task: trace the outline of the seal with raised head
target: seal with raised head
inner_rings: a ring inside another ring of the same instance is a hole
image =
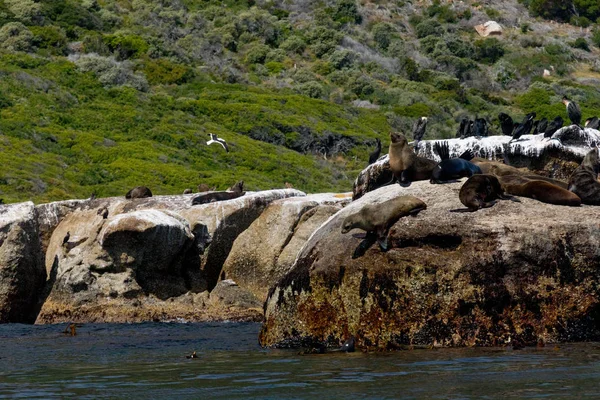
[[[387,237],[389,230],[400,218],[410,215],[415,215],[427,207],[423,201],[413,196],[399,196],[378,204],[368,204],[363,206],[357,213],[350,215],[343,220],[341,232],[343,235],[353,229],[361,229],[367,232],[366,240],[358,247],[365,251],[376,241],[378,241],[381,249],[386,252],[388,248]]]
[[[545,181],[565,189],[567,189],[567,183],[559,180],[535,174],[525,168],[516,168],[500,162],[478,159],[474,159],[473,162],[481,168],[483,174],[495,175],[499,177],[504,176],[514,176],[512,175],[522,176],[531,180],[538,180]]]
[[[467,160],[460,158],[452,158],[454,159],[443,160],[433,169],[430,183],[434,184],[441,183],[444,181],[449,181],[464,177],[470,177],[476,174],[482,174],[481,168],[475,164]]]
[[[470,177],[462,186],[459,193],[459,198],[462,204],[466,206],[471,212],[484,208],[490,207],[494,205],[498,199],[511,199],[511,197],[505,195],[501,185],[497,177],[493,175],[478,174]]]
[[[600,184],[597,179],[600,171],[600,161],[597,147],[586,154],[580,166],[574,171],[569,180],[568,185],[568,190],[580,197],[583,204],[592,205],[600,205]]]
[[[531,179],[527,176],[511,175],[497,177],[505,192],[512,195],[531,198],[549,204],[569,206],[581,206],[581,199],[575,194],[566,189],[553,184],[547,181],[535,179]]]
[[[433,170],[437,164],[435,161],[422,157],[418,157],[410,147],[406,138],[402,133],[392,132],[390,134],[391,142],[389,148],[389,165],[394,177],[391,182],[398,181],[402,184],[409,184],[413,181],[424,180],[430,179]]]
[[[130,199],[143,198],[152,197],[152,193],[149,188],[148,188],[144,186],[139,186],[134,188],[127,192],[125,196],[126,199]]]

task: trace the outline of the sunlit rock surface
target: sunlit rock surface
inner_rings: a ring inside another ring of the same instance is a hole
[[[600,340],[600,282],[600,207],[560,207],[521,197],[521,202],[501,201],[492,207],[472,213],[457,213],[450,210],[464,208],[457,197],[462,183],[433,185],[422,180],[406,188],[392,185],[368,193],[336,214],[315,232],[302,249],[294,266],[271,290],[265,305],[265,320],[260,336],[262,346],[311,346],[321,342],[336,346],[351,334],[355,336],[359,347],[367,349],[391,349],[410,345],[441,346],[503,345],[517,339],[523,343]],[[403,217],[390,229],[390,251],[382,252],[376,244],[361,257],[353,259],[352,255],[362,239],[352,236],[360,230],[341,235],[342,220],[366,204],[375,204],[402,194],[417,196],[428,206],[415,217]]]

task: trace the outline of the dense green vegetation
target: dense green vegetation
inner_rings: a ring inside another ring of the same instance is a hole
[[[581,104],[585,118],[600,113],[600,93],[594,88],[600,77],[600,64],[597,60],[600,32],[596,26],[584,31],[572,25],[559,25],[552,34],[536,32],[547,22],[510,14],[505,6],[528,7],[534,16],[558,19],[536,11],[540,4],[551,10],[543,1],[500,1],[485,7],[472,0],[453,5],[434,1],[416,10],[410,2],[378,3],[332,0],[324,3],[243,1],[187,0],[164,2],[153,0],[0,0],[0,150],[2,157],[0,196],[6,202],[31,199],[37,202],[79,197],[121,195],[134,185],[146,184],[157,194],[179,193],[203,183],[223,189],[242,178],[249,189],[280,188],[287,182],[304,191],[351,190],[352,181],[365,162],[377,136],[387,145],[387,133],[393,129],[409,133],[415,120],[424,115],[430,117],[426,138],[453,137],[459,120],[465,115],[487,117],[496,133],[496,115],[503,110],[517,119],[533,109],[544,117],[567,116],[559,100],[565,93]],[[493,17],[506,27],[502,37],[480,38],[472,26]],[[557,18],[579,26],[585,17],[591,26],[597,13],[593,2],[576,0],[577,18]],[[209,132],[217,134],[231,144],[229,154],[218,146],[206,147]],[[543,69],[553,70],[551,78],[542,78]]]

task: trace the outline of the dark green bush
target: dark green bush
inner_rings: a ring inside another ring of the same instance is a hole
[[[440,35],[445,31],[441,25],[437,20],[433,19],[428,19],[419,23],[415,28],[416,33],[418,38],[423,38],[430,35]]]
[[[502,44],[498,39],[494,38],[487,38],[475,41],[475,58],[479,61],[490,64],[494,63],[503,56],[505,52],[504,48]]]
[[[139,35],[122,35],[109,35],[105,36],[104,41],[110,51],[114,52],[117,57],[117,59],[122,60],[133,58],[138,58],[147,52],[149,47],[148,43]]]
[[[387,23],[379,23],[374,25],[372,30],[373,38],[377,46],[378,47],[383,50],[387,50],[391,42],[394,38],[396,31],[394,27]]]
[[[336,4],[333,19],[338,22],[343,24],[350,23],[354,23],[358,24],[362,22],[362,18],[358,11],[358,8],[356,4],[355,0],[338,0]]]
[[[590,52],[591,50],[587,41],[585,38],[579,38],[575,40],[576,41],[570,43],[570,45],[571,47],[580,49]]]

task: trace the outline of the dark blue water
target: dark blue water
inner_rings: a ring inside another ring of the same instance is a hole
[[[256,342],[260,324],[229,323],[205,324],[148,323],[144,324],[86,324],[79,327],[75,338],[61,334],[67,325],[28,326],[24,325],[0,325],[0,397],[47,398],[63,397],[92,398],[134,398],[139,399],[172,398],[274,399],[329,398],[426,398],[449,399],[492,398],[600,398],[600,345],[592,343],[521,349],[453,349],[401,351],[389,353],[363,353],[312,355],[298,355],[296,350],[262,350]],[[189,360],[183,357],[195,350],[200,358]]]

